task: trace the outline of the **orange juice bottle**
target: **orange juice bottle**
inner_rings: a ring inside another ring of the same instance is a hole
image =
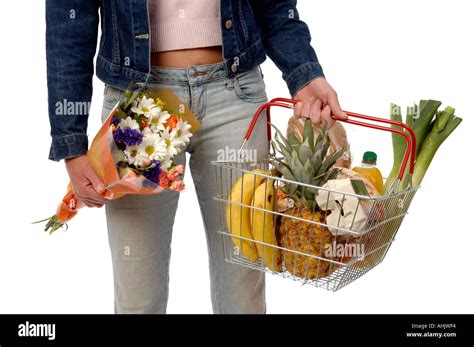
[[[376,167],[377,157],[377,153],[370,151],[364,152],[362,163],[360,166],[353,168],[353,171],[358,172],[369,180],[373,183],[376,189],[382,194],[383,188],[383,180],[380,170]]]

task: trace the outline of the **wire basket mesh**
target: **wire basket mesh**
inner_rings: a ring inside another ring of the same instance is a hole
[[[215,198],[219,203],[219,210],[222,238],[226,261],[316,286],[335,291],[352,282],[382,262],[407,212],[416,190],[412,189],[386,196],[371,197],[343,192],[308,185],[262,173],[268,170],[271,164],[266,160],[255,162],[214,162],[218,184],[218,194]],[[356,208],[352,206],[349,212],[355,217],[358,209],[365,211],[366,223],[354,229],[354,222],[348,227],[341,227],[340,219],[328,222],[328,215],[332,212],[318,210],[298,209],[292,205],[291,199],[286,198],[280,187],[286,183],[297,185],[304,192],[309,190],[329,201],[333,200],[340,201],[339,211],[344,211],[344,204],[351,200],[356,201]],[[255,191],[264,178],[272,182],[265,189],[274,189],[275,204],[258,207],[251,203],[245,201],[245,190]],[[249,234],[243,219],[245,213],[249,214],[251,222],[257,218],[264,219],[258,226],[263,230],[256,230],[253,222]],[[241,186],[236,186],[236,182],[245,175],[248,181],[240,180]],[[245,256],[241,250],[246,250]]]
[[[349,113],[353,117],[405,127],[404,131],[349,119],[344,122],[392,132],[402,135],[407,143],[406,151],[399,175],[390,187],[387,196],[370,196],[307,184],[268,174],[272,167],[268,159],[251,162],[242,160],[232,161],[213,161],[217,180],[217,195],[213,198],[219,202],[220,229],[226,261],[235,264],[334,291],[339,289],[354,281],[382,262],[396,235],[417,190],[411,184],[414,162],[413,150],[417,146],[412,130],[404,124],[372,117]],[[257,111],[245,137],[242,149],[250,136],[257,119],[263,110],[267,109],[267,122],[270,122],[269,106],[293,107],[294,100],[278,98],[264,105]],[[315,200],[312,204],[303,207],[296,204],[283,188],[290,186],[293,191],[297,191],[308,201]],[[401,184],[409,159],[411,159],[406,184]],[[270,141],[271,135],[269,126],[267,135]]]

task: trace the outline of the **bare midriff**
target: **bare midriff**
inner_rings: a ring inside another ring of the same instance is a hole
[[[176,68],[181,68],[190,66],[214,64],[222,62],[223,60],[222,46],[215,46],[211,47],[207,47],[187,49],[169,51],[159,52],[153,52],[151,55],[151,65],[156,66]]]

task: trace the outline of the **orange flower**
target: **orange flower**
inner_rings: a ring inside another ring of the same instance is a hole
[[[167,173],[163,171],[163,172],[160,173],[159,178],[159,185],[162,187],[168,187],[170,182],[167,176]]]
[[[72,188],[72,184],[69,183],[66,194],[59,205],[56,212],[56,217],[60,222],[65,223],[74,217],[77,213],[78,209],[84,206],[82,202],[77,198],[75,196]]]
[[[172,182],[170,186],[170,189],[176,191],[180,192],[181,191],[185,188],[184,182],[182,180],[179,180]]]
[[[173,168],[168,172],[167,177],[170,181],[175,181],[179,179],[180,175],[180,174],[176,168]]]
[[[165,122],[165,126],[171,128],[169,129],[174,129],[176,127],[179,120],[179,117],[175,115],[171,115],[168,119],[166,123]]]
[[[35,222],[33,223],[47,222],[44,230],[49,232],[50,234],[56,230],[61,228],[70,220],[76,215],[79,209],[85,206],[83,202],[76,198],[73,191],[71,182],[69,183],[66,194],[57,208],[56,214],[49,218]]]

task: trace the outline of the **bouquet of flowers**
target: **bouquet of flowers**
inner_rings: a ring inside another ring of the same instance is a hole
[[[184,171],[184,166],[175,164],[174,158],[185,149],[192,135],[199,127],[199,123],[192,113],[169,88],[154,93],[147,90],[126,90],[122,98],[114,108],[95,137],[87,154],[88,158],[96,172],[103,181],[106,187],[104,197],[110,200],[119,198],[127,194],[157,194],[166,189],[181,192],[184,188],[184,184],[181,178]],[[58,207],[55,215],[35,223],[46,222],[45,231],[53,232],[62,227],[77,214],[77,210],[85,206],[74,194],[71,183],[69,183],[66,194]]]

